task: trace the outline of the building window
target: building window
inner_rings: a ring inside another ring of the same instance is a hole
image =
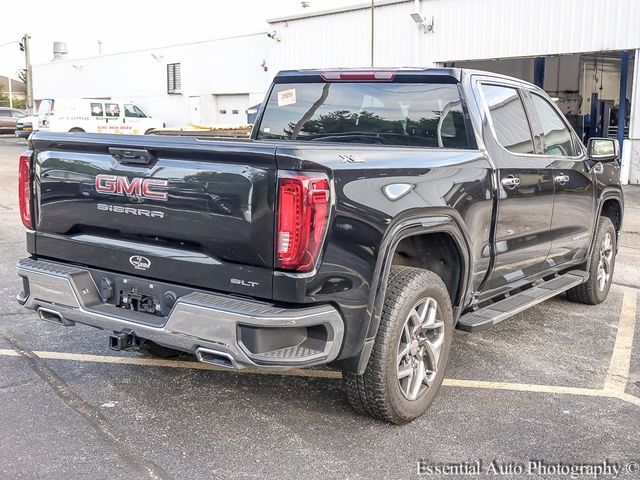
[[[235,109],[233,111],[232,109],[232,114],[236,115],[239,114],[239,110]]]
[[[227,113],[227,111],[223,109],[221,110],[219,110],[219,114],[223,115]]]
[[[181,94],[181,63],[173,63],[171,64],[167,64],[167,90],[168,94]]]

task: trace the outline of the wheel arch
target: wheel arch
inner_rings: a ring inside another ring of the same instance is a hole
[[[602,200],[599,212],[599,217],[604,216],[610,218],[615,227],[618,232],[621,230],[622,224],[622,217],[623,213],[622,202],[618,196],[611,195],[606,197]]]
[[[447,248],[454,246],[459,264],[457,268],[457,278],[443,279],[448,289],[453,288],[452,305],[454,316],[454,322],[458,319],[467,299],[471,273],[471,253],[469,236],[463,227],[464,223],[457,211],[444,210],[404,219],[396,222],[389,228],[380,246],[378,258],[374,272],[369,303],[371,309],[365,341],[357,363],[357,371],[360,375],[365,370],[380,322],[382,309],[386,292],[387,280],[397,252],[403,241],[413,242],[418,241],[424,245],[425,239],[433,239],[437,242],[446,242]],[[414,264],[408,266],[419,266]]]
[[[594,248],[597,228],[600,216],[604,216],[611,219],[617,232],[618,240],[621,232],[624,212],[623,194],[620,189],[609,188],[611,189],[604,190],[598,201],[597,208],[597,215],[594,220],[592,236],[588,259],[590,257]],[[616,242],[616,246],[617,248],[620,242]]]

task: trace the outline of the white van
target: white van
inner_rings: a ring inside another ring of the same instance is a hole
[[[165,127],[162,120],[152,118],[134,103],[126,101],[97,99],[62,99],[42,99],[38,111],[39,129],[43,131],[62,132],[80,132],[126,134],[147,134],[154,129]]]

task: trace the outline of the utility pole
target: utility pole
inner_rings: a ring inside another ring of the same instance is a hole
[[[375,0],[371,0],[371,57],[370,62],[372,68],[374,65],[374,16],[375,4]]]
[[[27,34],[25,34],[22,39],[22,43],[20,45],[21,50],[23,50],[25,54],[26,83],[27,92],[26,101],[26,105],[27,109],[32,109],[33,105],[32,75],[32,71],[30,59],[30,49],[29,44],[30,36]]]

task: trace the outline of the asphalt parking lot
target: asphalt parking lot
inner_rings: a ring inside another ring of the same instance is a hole
[[[640,478],[637,468],[640,457],[640,330],[638,326],[640,287],[640,187],[628,187],[623,240],[610,297],[594,308],[572,303],[561,296],[511,318],[488,331],[469,334],[457,331],[445,384],[429,412],[416,422],[399,428],[355,415],[344,400],[338,373],[324,370],[296,371],[283,375],[220,371],[189,360],[162,360],[134,353],[110,352],[106,333],[86,327],[65,328],[37,320],[35,315],[22,309],[13,299],[21,286],[13,266],[24,255],[23,232],[16,203],[17,161],[27,142],[0,135],[0,431],[0,477],[4,479],[133,478],[410,478],[418,475],[418,461],[435,464],[483,462],[485,472],[490,461],[511,469],[504,477],[516,477],[515,465],[523,465],[526,476],[529,461],[543,461],[543,467],[533,468],[531,477],[558,478],[554,465],[621,464],[617,478]]]

